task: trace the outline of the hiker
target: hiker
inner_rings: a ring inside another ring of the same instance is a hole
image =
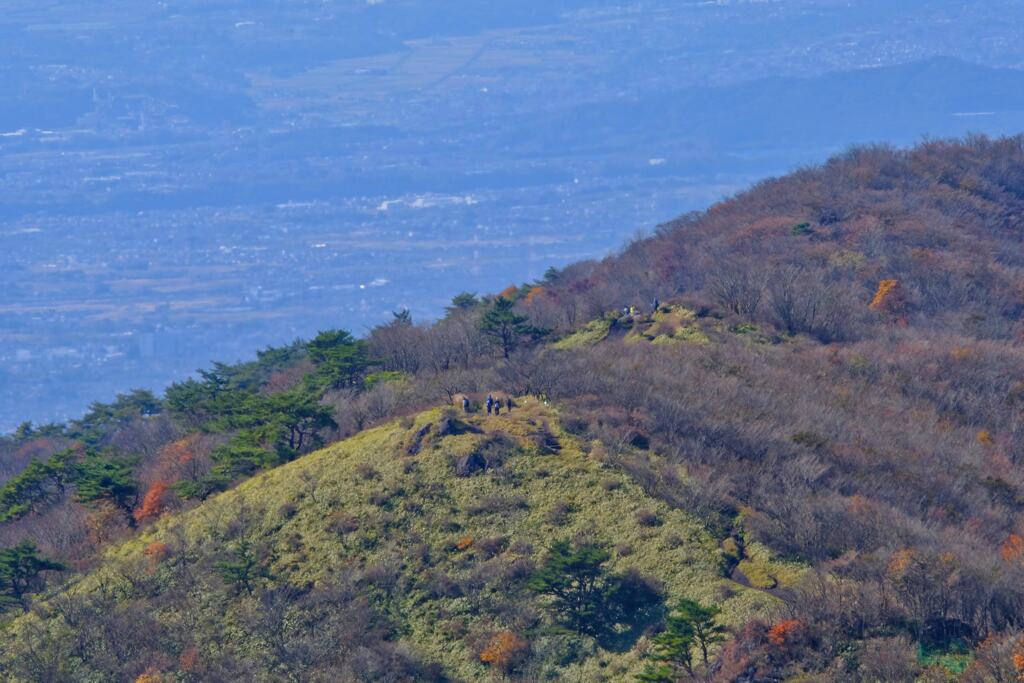
[[[656,313],[658,312],[660,303],[657,297],[653,301],[653,312]]]
[[[487,414],[490,415],[494,406],[494,400],[493,396],[489,394],[486,400],[486,406]]]
[[[462,396],[462,405],[464,413],[470,413],[470,402],[467,396]]]
[[[506,404],[507,412],[511,412],[513,406],[513,402],[511,398],[512,397],[507,397],[506,402]]]
[[[499,399],[495,401],[494,406],[494,413],[496,416],[501,414],[500,413],[502,403],[500,399]]]

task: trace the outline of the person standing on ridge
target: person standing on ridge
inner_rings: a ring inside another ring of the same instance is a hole
[[[486,400],[486,406],[487,414],[491,414],[494,405],[494,401],[493,396],[489,394]]]
[[[500,413],[502,403],[500,399],[499,399],[495,401],[494,406],[494,413],[496,416],[501,414]]]
[[[506,402],[506,406],[507,412],[511,412],[513,406],[513,402],[511,397],[507,397]]]
[[[462,405],[464,413],[470,413],[470,402],[467,396],[462,396]]]

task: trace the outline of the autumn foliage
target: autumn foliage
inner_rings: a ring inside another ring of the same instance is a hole
[[[537,286],[530,289],[524,300],[526,304],[531,304],[539,301],[542,297],[551,296],[550,292],[546,288]]]
[[[154,541],[145,548],[144,553],[148,560],[149,566],[148,568],[150,573],[155,573],[160,564],[170,555],[170,549],[166,544],[158,541]]]
[[[179,667],[182,671],[189,672],[195,671],[199,668],[200,662],[199,651],[193,647],[187,649],[182,652],[179,658]]]
[[[771,627],[768,632],[768,639],[774,645],[780,647],[784,647],[798,643],[804,639],[805,631],[805,625],[799,620],[793,619],[789,619],[780,622]]]
[[[500,631],[492,636],[486,647],[480,654],[480,661],[504,672],[510,671],[527,651],[530,646],[527,642],[510,631]]]
[[[1024,556],[1024,537],[1018,534],[1014,533],[1009,535],[1000,548],[1000,555],[1006,563],[1018,561]]]
[[[893,553],[888,566],[889,575],[897,577],[901,576],[908,570],[915,558],[914,551],[910,549],[902,549]]]
[[[905,301],[899,281],[895,279],[885,279],[880,282],[872,300],[869,305],[870,309],[876,312],[891,315],[898,315],[902,313],[905,307]]]
[[[36,438],[28,441],[19,446],[11,457],[12,460],[19,462],[28,462],[34,459],[44,459],[53,453],[57,450],[57,444],[53,439],[47,438]]]
[[[161,459],[174,464],[184,465],[192,461],[196,456],[196,452],[198,435],[193,434],[173,442],[167,445],[161,454]]]
[[[124,514],[111,504],[106,502],[101,502],[87,517],[86,524],[90,541],[94,547],[99,547],[123,536],[127,530]]]
[[[201,434],[193,433],[169,443],[162,448],[157,457],[149,476],[156,480],[167,480],[172,481],[179,478],[195,468],[201,449]]]
[[[154,668],[150,668],[136,678],[134,683],[161,683],[165,680],[160,671]]]
[[[171,495],[169,487],[167,483],[163,481],[157,481],[147,491],[143,499],[142,505],[133,512],[136,521],[140,523],[158,518],[169,509],[171,499]]]

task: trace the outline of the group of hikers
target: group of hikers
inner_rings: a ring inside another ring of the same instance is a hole
[[[504,399],[498,398],[494,398],[492,394],[488,394],[485,403],[487,414],[500,415],[503,405],[510,414],[514,404],[512,398],[508,397]],[[465,413],[471,412],[471,406],[470,399],[466,396],[462,396],[462,406]]]
[[[637,306],[633,305],[623,306],[622,311],[622,317],[636,317],[640,311]],[[652,313],[657,312],[660,306],[659,299],[655,298],[652,303]]]

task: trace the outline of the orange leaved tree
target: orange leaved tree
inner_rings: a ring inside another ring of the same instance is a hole
[[[133,512],[134,517],[137,523],[141,523],[152,519],[156,519],[169,509],[170,502],[169,485],[163,481],[158,481],[151,485],[144,496],[141,506]]]
[[[481,661],[502,672],[508,672],[516,666],[528,650],[529,645],[526,641],[510,631],[500,631],[492,636],[486,648],[481,652],[479,657]]]
[[[871,310],[886,316],[898,319],[902,317],[906,309],[906,299],[899,281],[895,279],[885,279],[880,282],[873,298],[869,305]]]

